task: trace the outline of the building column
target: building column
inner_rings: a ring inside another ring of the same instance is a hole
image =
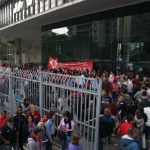
[[[124,47],[125,45],[124,50],[124,60],[126,64],[126,66],[125,64],[126,70],[128,70],[130,62],[130,47],[129,46],[131,34],[132,17],[131,16],[127,16],[125,17],[124,18]]]
[[[21,58],[21,39],[19,38],[17,39],[15,39],[15,64],[21,64],[22,63]]]

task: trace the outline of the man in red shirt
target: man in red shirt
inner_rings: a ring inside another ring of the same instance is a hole
[[[6,111],[2,111],[0,117],[0,133],[6,124],[8,119],[8,115],[7,115]]]
[[[132,115],[128,115],[127,117],[127,121],[120,124],[119,127],[118,132],[120,136],[123,136],[128,134],[129,129],[133,128],[134,121],[134,117]]]

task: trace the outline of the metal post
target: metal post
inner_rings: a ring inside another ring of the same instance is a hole
[[[10,70],[8,75],[9,83],[9,90],[8,97],[8,101],[10,104],[10,113],[12,114],[16,111],[14,110],[13,109],[13,105],[14,107],[12,97],[12,81],[11,74],[11,70]]]
[[[40,113],[42,116],[42,103],[43,105],[42,100],[42,72],[40,70],[39,75],[39,80],[40,78],[39,83],[39,105]]]
[[[96,124],[95,128],[96,126],[95,133],[95,150],[100,150],[98,149],[99,137],[99,120],[100,114],[101,100],[102,85],[102,80],[100,79],[97,81],[99,82],[98,85],[97,96],[98,94],[97,98],[96,113]]]

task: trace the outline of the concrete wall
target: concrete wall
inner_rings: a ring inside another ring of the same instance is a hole
[[[37,41],[31,40],[33,41],[29,40],[31,41],[26,40],[22,40],[21,43],[22,53],[21,58],[22,56],[22,62],[23,64],[26,63],[32,62],[37,63],[41,63],[41,41]]]
[[[41,63],[41,40],[36,41],[34,40],[28,40],[20,39],[16,39],[15,42],[16,51],[15,54],[15,64],[23,64],[32,62],[37,63]],[[19,43],[18,40],[20,40],[20,46],[17,44]]]

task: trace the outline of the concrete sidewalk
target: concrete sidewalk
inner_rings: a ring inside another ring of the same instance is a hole
[[[120,137],[116,136],[114,136],[111,138],[112,142],[113,143],[108,144],[104,144],[103,150],[120,150]],[[53,150],[61,150],[60,146],[54,145],[53,146]],[[85,150],[87,149],[82,149]]]

